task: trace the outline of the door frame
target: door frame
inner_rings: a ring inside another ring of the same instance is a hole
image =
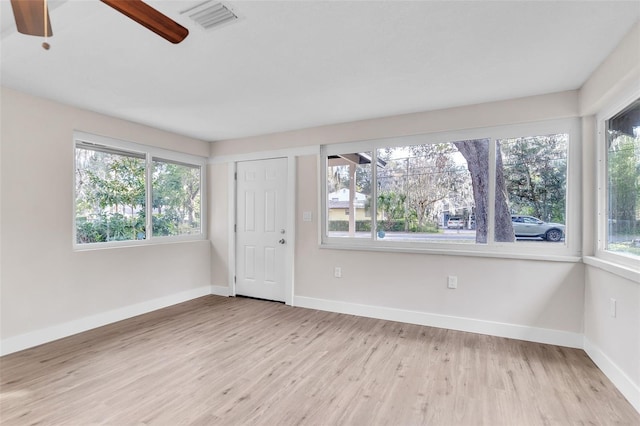
[[[293,306],[294,298],[294,268],[295,246],[296,200],[295,196],[297,171],[296,166],[296,155],[274,155],[244,160],[240,159],[229,163],[228,172],[228,189],[229,199],[228,204],[229,230],[228,237],[229,243],[228,260],[228,268],[229,272],[228,283],[230,290],[230,296],[236,297],[236,276],[237,262],[236,255],[237,183],[237,163],[244,161],[257,161],[281,158],[287,158],[287,182],[286,186],[287,202],[285,209],[287,214],[286,227],[287,231],[285,237],[287,242],[285,246],[284,271],[285,304]]]

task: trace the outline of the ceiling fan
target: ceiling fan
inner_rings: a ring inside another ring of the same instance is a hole
[[[174,44],[179,43],[186,38],[189,33],[188,29],[179,24],[167,16],[140,0],[100,0],[104,3]],[[11,0],[12,7],[18,31],[23,34],[45,37],[49,37],[53,35],[48,13],[47,0]],[[47,50],[50,46],[45,42],[42,46]]]

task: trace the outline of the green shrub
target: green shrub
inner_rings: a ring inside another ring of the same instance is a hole
[[[329,221],[329,232],[349,232],[349,221],[341,220],[336,220],[334,221]],[[357,220],[356,223],[356,232],[371,232],[371,220]]]
[[[378,222],[378,229],[387,232],[405,232],[405,221],[401,219],[399,220],[391,220]],[[417,223],[409,225],[409,232],[432,233],[436,233],[440,232],[439,227],[434,223],[427,223],[420,227]],[[348,232],[349,228],[349,222],[345,220],[335,220],[333,221],[329,221],[328,232]],[[356,221],[356,232],[371,232],[371,221],[367,220]]]

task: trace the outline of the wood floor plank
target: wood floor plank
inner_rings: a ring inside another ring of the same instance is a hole
[[[576,425],[640,424],[640,416],[582,350],[299,308],[257,300],[208,296],[0,358],[0,422],[4,425],[86,425],[91,424],[136,425]]]

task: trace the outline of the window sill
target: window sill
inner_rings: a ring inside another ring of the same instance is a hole
[[[516,253],[504,251],[496,251],[486,250],[483,246],[483,250],[474,250],[467,248],[456,249],[442,248],[393,247],[385,246],[373,246],[357,244],[340,244],[329,242],[320,244],[320,249],[360,251],[395,253],[406,253],[453,256],[476,257],[510,259],[544,261],[565,262],[576,263],[582,260],[581,256],[576,256],[560,254],[546,254]]]
[[[635,283],[640,284],[640,270],[619,264],[612,261],[606,260],[593,256],[585,256],[582,262],[588,265],[611,273],[627,279]]]
[[[201,234],[196,235],[175,236],[163,237],[156,237],[151,240],[135,240],[117,241],[102,243],[74,244],[73,251],[77,252],[103,250],[118,249],[137,247],[154,246],[170,244],[194,242],[200,241],[204,241],[207,239]]]

